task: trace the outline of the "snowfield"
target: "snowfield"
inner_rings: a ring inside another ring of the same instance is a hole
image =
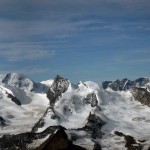
[[[134,99],[130,91],[122,92],[107,91],[106,97],[105,98],[106,102],[105,104],[101,106],[103,114],[104,114],[109,120],[106,125],[102,127],[102,132],[105,134],[102,139],[101,142],[103,149],[109,150],[116,149],[125,149],[124,146],[125,145],[124,138],[116,136],[113,131],[119,131],[127,135],[130,135],[134,137],[139,140],[150,140],[150,109],[148,106],[144,106],[140,103],[134,100]]]
[[[46,94],[39,94],[28,92],[26,96],[27,97],[23,97],[23,101],[21,101],[22,105],[20,106],[17,105],[13,102],[7,97],[1,93],[0,98],[0,116],[4,116],[2,117],[5,118],[6,124],[6,126],[0,128],[0,136],[7,133],[11,133],[15,134],[29,131],[31,130],[33,126],[39,119],[43,114],[48,106],[49,102],[49,101],[46,96]],[[27,100],[27,104],[25,100],[25,98]],[[21,97],[21,95],[18,96]],[[8,127],[7,125],[8,123]]]

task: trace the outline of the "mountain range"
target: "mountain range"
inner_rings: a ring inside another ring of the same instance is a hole
[[[17,149],[26,150],[57,150],[61,149],[68,150],[83,150],[81,149],[92,150],[150,150],[150,78],[140,78],[133,81],[126,79],[111,81],[105,81],[101,84],[90,81],[82,82],[81,81],[77,84],[74,84],[70,81],[58,75],[53,79],[37,83],[22,74],[13,73],[0,75],[0,149],[5,150],[13,150]]]

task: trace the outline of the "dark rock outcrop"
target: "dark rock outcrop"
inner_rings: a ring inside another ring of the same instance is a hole
[[[93,107],[97,106],[98,102],[97,98],[95,93],[91,93],[87,95],[85,99],[85,102],[91,104],[91,107]]]
[[[136,87],[132,89],[131,92],[135,100],[139,101],[140,103],[146,105],[150,107],[150,94],[147,89],[143,88],[140,88]]]
[[[54,133],[58,128],[59,130],[59,126],[53,126],[55,127],[50,127],[48,128],[44,131],[40,133],[33,133],[31,132],[23,133],[16,135],[5,135],[1,138],[0,139],[0,149],[7,150],[15,150],[17,149],[26,150],[29,143],[30,144],[34,141],[32,140],[42,139],[48,135]]]
[[[133,81],[129,80],[126,78],[125,79],[119,80],[119,79],[115,81],[104,81],[102,84],[103,88],[106,89],[109,87],[110,88],[115,91],[119,91],[133,89],[131,88],[145,86],[146,84],[150,82],[150,79],[148,78],[139,78]]]
[[[18,105],[21,105],[21,103],[16,97],[11,94],[6,92],[6,93],[8,97],[9,98],[15,103]]]
[[[110,87],[110,85],[114,82],[112,81],[106,81],[102,82],[102,86],[104,89],[108,89],[106,88]]]
[[[93,150],[102,150],[101,145],[99,143],[95,142]]]
[[[86,125],[82,128],[74,129],[76,132],[76,130],[79,131],[86,131],[87,134],[93,139],[98,139],[102,138],[103,133],[101,131],[102,126],[106,123],[100,118],[94,114],[92,114],[90,113],[87,119],[87,121]],[[77,137],[73,135],[71,138],[76,139]]]
[[[83,126],[83,130],[84,130],[88,133],[89,133],[90,136],[94,139],[98,138],[102,138],[102,134],[101,129],[102,127],[105,123],[103,120],[94,114],[91,114],[91,112],[88,118],[88,120],[85,126],[84,128]]]
[[[126,79],[119,80],[119,79],[113,82],[111,81],[104,81],[102,84],[103,88],[105,89],[109,87],[110,88],[114,90],[115,91],[119,91],[128,89],[129,84],[130,86],[130,81],[129,80],[125,78]]]
[[[52,135],[42,144],[37,148],[35,149],[38,150],[85,150],[85,149],[79,146],[75,145],[69,140],[68,139],[68,138],[63,128],[60,128],[56,133]]]
[[[129,135],[126,135],[121,132],[115,131],[115,133],[114,131],[115,135],[119,136],[124,137],[124,138],[126,142],[125,146],[127,149],[128,150],[142,150],[144,145],[145,144],[141,144],[144,142],[136,141],[135,138]]]
[[[49,89],[47,93],[47,96],[50,101],[50,105],[52,106],[56,103],[55,102],[58,98],[58,97],[62,95],[62,93],[66,92],[69,86],[69,81],[68,80],[63,78],[58,75],[57,75],[53,83]]]
[[[51,126],[44,131],[40,133],[33,133],[31,132],[23,133],[16,135],[5,135],[1,138],[0,139],[0,149],[5,150],[28,150],[26,149],[35,150],[72,150],[83,150],[85,149],[81,147],[73,144],[72,143],[68,138],[64,130],[65,130],[63,127],[59,126]],[[38,146],[33,144],[32,148],[28,148],[29,145],[32,145],[33,142],[38,140],[42,140],[49,135],[49,138],[41,144],[39,145]]]
[[[4,118],[1,116],[0,117],[0,126],[2,127],[6,125],[5,122]]]

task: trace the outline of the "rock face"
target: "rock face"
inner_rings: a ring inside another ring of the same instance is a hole
[[[105,123],[103,120],[94,114],[91,114],[91,112],[88,118],[88,121],[83,129],[89,133],[93,139],[100,138],[102,138],[102,134],[101,129],[102,127]]]
[[[61,97],[61,94],[65,92],[65,90],[66,92],[69,86],[69,81],[68,80],[63,78],[58,75],[57,75],[53,83],[49,89],[47,93],[47,96],[50,101],[50,105],[54,105],[55,102],[60,95]]]
[[[0,86],[0,92],[1,98],[4,99],[4,97],[6,97],[10,99],[15,103],[18,105],[21,105],[21,103],[19,99],[15,96],[14,96],[12,91],[2,86]],[[3,98],[2,98],[2,97],[3,97]]]
[[[124,137],[124,138],[126,142],[125,146],[127,149],[128,150],[143,150],[144,146],[146,145],[142,143],[144,143],[144,141],[139,141],[135,140],[135,138],[129,135],[126,135],[121,132],[115,131],[115,133],[117,136]],[[146,147],[148,148],[145,150],[149,150],[150,148],[150,147]]]
[[[142,104],[146,105],[150,107],[150,94],[147,89],[143,88],[138,88],[136,87],[131,90],[132,94],[135,99],[136,100],[140,102]]]
[[[69,140],[68,139],[68,138],[63,128],[60,128],[56,133],[52,135],[42,144],[37,148],[35,149],[38,150],[61,150],[59,149],[64,150],[85,150],[85,149],[79,146],[72,144],[73,143]]]
[[[125,79],[119,80],[119,79],[115,81],[104,81],[102,84],[103,88],[105,89],[110,88],[115,91],[129,90],[130,89],[134,87],[139,87],[144,86],[148,83],[150,83],[150,79],[148,78],[139,78],[133,81],[129,80],[126,78]]]
[[[21,105],[21,103],[16,97],[9,93],[7,93],[9,99],[10,97],[12,101],[18,105],[22,106]]]
[[[114,90],[114,91],[127,90],[125,89],[129,88],[130,82],[129,80],[125,78],[126,79],[119,80],[119,79],[113,82],[114,81],[104,81],[102,84],[103,88],[105,89],[109,87],[110,88]],[[128,86],[127,84],[128,82]]]
[[[91,107],[93,107],[97,106],[98,102],[97,98],[95,93],[91,93],[87,95],[85,99],[86,103],[92,104],[91,105]]]
[[[5,122],[5,121],[1,115],[0,118],[0,127],[2,127],[6,125]]]
[[[53,126],[46,129],[46,130],[40,133],[33,133],[31,132],[23,133],[16,135],[5,135],[1,138],[0,139],[0,149],[7,149],[12,150],[19,149],[24,150],[28,149],[28,145],[37,140],[41,140],[47,136],[53,134],[55,131],[60,129],[62,127],[58,126],[54,126],[53,128]],[[32,148],[30,149],[35,149],[36,147]]]
[[[58,118],[54,111],[53,107],[56,101],[62,94],[62,93],[66,92],[69,86],[69,82],[68,80],[63,78],[58,75],[57,75],[53,83],[49,89],[47,93],[47,96],[50,102],[50,107],[48,107],[44,114],[34,126],[32,129],[32,132],[35,132],[39,129],[37,128],[42,128],[44,125],[45,124],[44,120],[45,116],[49,113],[47,112],[51,112],[51,119],[58,119]]]
[[[1,138],[0,139],[0,149],[5,150],[28,150],[26,149],[35,150],[73,150],[85,150],[82,147],[74,145],[68,138],[65,132],[63,127],[59,126],[53,126],[46,129],[46,130],[40,133],[31,133],[31,132],[19,134],[17,135],[5,135]],[[44,138],[49,137],[46,139]],[[43,142],[40,142],[41,141]],[[35,144],[36,143],[38,144]]]

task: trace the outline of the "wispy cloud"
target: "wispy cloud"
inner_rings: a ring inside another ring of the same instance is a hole
[[[96,0],[90,1],[92,0],[83,1],[79,0],[75,1],[64,0],[61,2],[57,0],[53,1],[43,0],[44,1],[37,0],[36,2],[27,0],[23,2],[18,0],[11,1],[7,1],[2,0],[0,7],[0,41],[24,41],[31,40],[29,41],[42,40],[49,40],[55,38],[64,38],[73,36],[77,31],[79,35],[81,29],[89,31],[89,29],[94,30],[102,29],[115,31],[132,30],[136,28],[141,30],[145,30],[149,29],[149,24],[144,25],[140,22],[135,24],[130,24],[136,21],[129,17],[132,17],[131,13],[137,14],[137,17],[142,14],[145,16],[150,14],[150,10],[145,6],[149,6],[149,1],[145,0],[142,1],[138,0],[130,2],[129,0],[120,0],[122,1],[116,0],[109,1],[103,0]],[[126,15],[125,21],[122,25],[122,18]],[[113,22],[113,19],[118,19],[120,22]],[[138,11],[135,9],[142,7],[146,9],[141,9]],[[96,18],[92,19],[92,16],[96,16]],[[149,11],[149,13],[146,13],[145,10]],[[8,10],[6,12],[6,5]],[[104,22],[105,19],[107,23]]]
[[[55,54],[55,50],[51,50],[45,49],[46,48],[42,45],[34,45],[30,44],[32,45],[25,43],[27,44],[0,44],[0,58],[2,58],[6,60],[7,61],[17,61],[32,60],[36,60],[50,58],[54,56]]]
[[[117,64],[139,64],[146,63],[150,63],[150,51],[147,47],[147,49],[139,49],[135,50],[125,51],[118,53],[114,59],[114,60],[113,62]]]
[[[145,48],[141,49],[137,49],[132,51],[132,53],[137,54],[149,54],[150,56],[150,48]]]
[[[150,63],[150,58],[141,58],[133,59],[129,59],[125,58],[127,59],[116,59],[115,62],[121,64],[133,64],[146,63]]]
[[[25,74],[26,75],[38,75],[46,73],[49,73],[50,72],[50,68],[44,68],[32,66],[28,66],[21,69],[11,69],[7,70],[7,68],[3,68],[3,66],[0,66],[0,70],[1,68],[0,73],[0,74],[4,74],[12,72],[21,73]]]
[[[29,66],[30,67],[26,67],[21,70],[19,70],[17,71],[16,69],[16,72],[20,72],[25,74],[28,75],[34,75],[39,74],[37,75],[50,72],[50,68],[42,68],[38,67],[37,69],[37,67]]]

